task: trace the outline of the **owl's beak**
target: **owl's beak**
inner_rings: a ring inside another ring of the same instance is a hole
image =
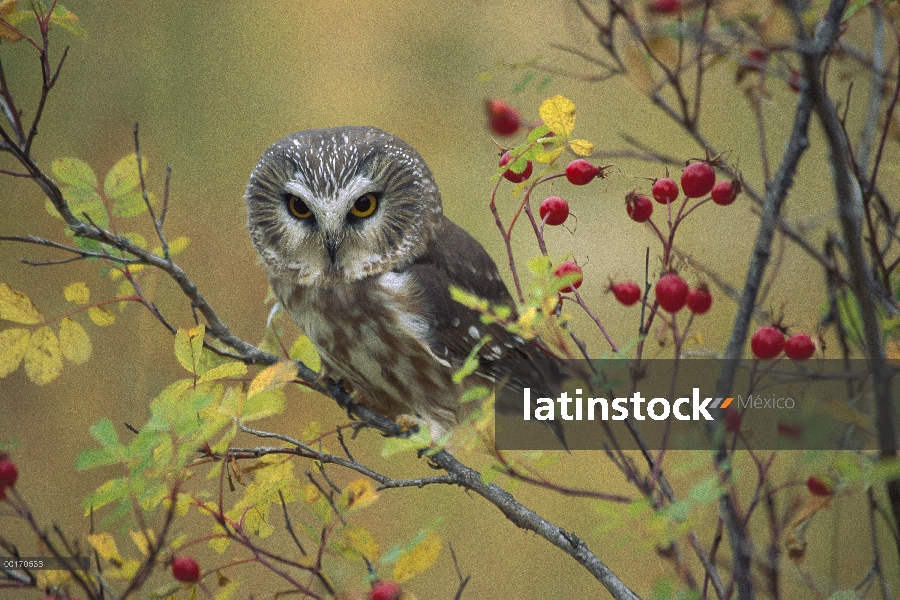
[[[333,265],[335,263],[336,255],[340,245],[341,241],[340,239],[328,236],[324,238],[324,245],[330,257],[330,261]]]

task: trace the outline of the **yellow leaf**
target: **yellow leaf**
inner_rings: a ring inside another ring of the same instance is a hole
[[[27,295],[14,290],[7,284],[4,283],[0,285],[0,318],[22,324],[36,324],[43,321],[43,317]]]
[[[0,378],[4,377],[18,368],[24,356],[29,344],[30,334],[26,329],[17,328],[0,331]]]
[[[351,482],[345,487],[341,494],[338,506],[350,509],[364,508],[372,504],[377,500],[379,495],[372,481],[368,479],[359,479]]]
[[[17,11],[18,0],[3,0],[0,4],[0,40],[2,40],[13,43],[24,39],[22,35],[15,29],[6,24],[19,19],[15,19]]]
[[[249,398],[255,395],[263,392],[281,387],[286,383],[292,381],[297,378],[298,373],[296,364],[291,361],[282,361],[266,368],[257,375],[250,384],[247,396]]]
[[[292,360],[298,360],[302,362],[308,367],[314,371],[318,372],[321,368],[321,360],[317,350],[307,336],[300,336],[293,345],[290,350],[289,355]]]
[[[309,442],[317,438],[321,435],[321,426],[319,422],[315,421],[310,421],[307,426],[301,434],[301,439],[304,441]]]
[[[208,381],[212,381],[225,378],[238,377],[245,375],[247,371],[246,364],[236,361],[231,361],[213,368],[206,372],[198,379],[198,383],[203,383]]]
[[[77,364],[81,364],[87,361],[91,355],[92,347],[90,339],[82,326],[78,323],[68,318],[63,318],[60,324],[59,339],[59,345],[62,353],[65,358]]]
[[[101,327],[111,325],[115,320],[115,315],[108,308],[101,306],[95,306],[88,309],[88,314],[92,322]]]
[[[66,300],[72,303],[82,305],[88,303],[90,298],[90,292],[87,286],[84,282],[76,282],[71,284],[64,289],[64,295]]]
[[[150,552],[150,545],[155,543],[155,536],[152,530],[148,530],[146,532],[135,530],[130,530],[129,534],[132,540],[139,550],[142,555],[148,556]]]
[[[56,335],[50,328],[45,326],[35,331],[32,335],[24,357],[24,365],[27,376],[36,384],[43,385],[55,380],[62,371],[62,358],[58,339]]]
[[[189,238],[186,236],[181,236],[168,242],[170,256],[173,256],[179,253],[188,247],[189,243]],[[163,257],[163,251],[161,245],[152,250],[153,253],[159,256]]]
[[[555,135],[561,136],[567,138],[571,133],[574,128],[575,120],[575,104],[565,96],[557,95],[544,101],[540,107],[539,112],[543,121]]]
[[[320,491],[318,487],[310,483],[306,485],[304,498],[307,505],[312,505],[324,498]]]
[[[114,564],[121,564],[124,562],[122,557],[118,550],[115,540],[111,534],[104,532],[93,533],[88,535],[88,540],[100,556]]]
[[[202,351],[205,332],[205,328],[202,324],[190,329],[179,329],[176,333],[174,349],[176,357],[181,365],[190,372],[196,374]]]
[[[559,146],[549,151],[538,153],[535,157],[535,161],[539,163],[548,164],[552,162],[561,155],[564,150],[564,146]]]
[[[379,546],[372,533],[368,530],[360,526],[354,525],[349,525],[340,531],[339,545],[343,548],[362,556],[370,561],[374,561],[378,559],[380,552]]]
[[[441,540],[435,532],[429,532],[421,542],[402,555],[394,565],[393,578],[397,583],[402,583],[425,571],[434,564],[440,554]]]
[[[590,156],[594,149],[594,145],[589,141],[581,139],[569,140],[569,145],[574,153],[580,156]]]

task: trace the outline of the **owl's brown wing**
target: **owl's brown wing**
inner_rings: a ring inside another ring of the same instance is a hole
[[[431,249],[406,269],[415,281],[426,322],[432,325],[431,337],[428,341],[431,352],[455,366],[459,366],[485,334],[491,335],[491,340],[480,349],[478,373],[494,381],[507,381],[508,386],[519,392],[526,387],[531,387],[545,395],[555,395],[562,377],[557,362],[533,343],[527,342],[509,332],[501,324],[483,324],[477,312],[453,300],[450,293],[450,286],[455,286],[495,304],[508,306],[515,312],[515,304],[500,275],[497,266],[481,245],[463,229],[444,216],[440,238],[430,245]]]

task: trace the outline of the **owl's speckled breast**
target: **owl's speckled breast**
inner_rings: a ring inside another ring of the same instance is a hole
[[[272,278],[273,290],[284,307],[317,348],[330,377],[348,382],[362,396],[361,400],[388,416],[412,413],[425,417],[433,433],[440,433],[459,422],[456,407],[463,388],[452,382],[453,366],[432,353],[429,346],[431,332],[426,321],[421,316],[419,301],[407,275],[389,272],[377,276],[331,286],[299,286],[283,279]]]

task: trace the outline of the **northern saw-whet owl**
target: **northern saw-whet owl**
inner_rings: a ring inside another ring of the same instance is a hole
[[[528,358],[548,358],[536,345],[510,333],[500,324],[483,324],[477,312],[451,299],[450,286],[455,286],[495,304],[516,308],[493,260],[473,237],[443,215],[440,192],[426,163],[416,150],[395,136],[370,126],[298,131],[267,148],[252,173],[246,193],[249,231],[279,302],[320,352],[324,374],[349,386],[357,400],[391,419],[404,415],[424,420],[436,440],[465,418],[467,410],[459,401],[467,387],[505,380],[512,387],[540,386],[535,369],[527,367]],[[492,338],[479,350],[479,368],[459,385],[451,378],[486,333]],[[502,372],[513,363],[526,363],[515,372]],[[558,422],[550,426],[562,441]]]

